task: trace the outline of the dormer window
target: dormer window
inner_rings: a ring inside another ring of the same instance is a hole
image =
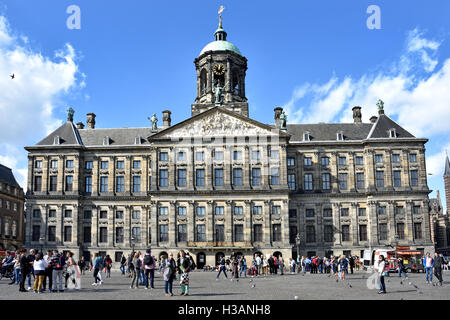
[[[390,130],[389,128],[389,138],[395,138],[397,137],[396,130],[395,128],[391,128]]]
[[[341,131],[337,133],[337,141],[343,141],[344,139],[344,137],[342,131]]]
[[[110,145],[110,140],[109,136],[107,136],[103,138],[103,145],[106,146]]]
[[[307,131],[303,133],[303,141],[311,141],[310,137],[310,133]]]
[[[61,141],[59,136],[55,136],[54,139],[54,145],[60,145],[61,142],[59,141]]]
[[[138,137],[135,137],[135,145],[139,145],[142,144],[142,139],[139,135]]]

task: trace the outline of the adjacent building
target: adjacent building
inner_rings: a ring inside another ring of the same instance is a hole
[[[1,164],[0,165],[0,250],[14,250],[22,248],[24,241],[24,193],[14,176],[11,169]]]
[[[227,41],[227,35],[220,22],[214,41],[208,44],[194,61],[197,77],[197,97],[191,107],[192,117],[172,126],[170,111],[163,111],[163,125],[158,128],[156,114],[151,118],[152,126],[141,128],[119,128],[103,129],[95,127],[96,114],[88,113],[87,126],[73,123],[73,110],[69,112],[67,122],[37,144],[25,148],[29,153],[28,175],[26,243],[28,247],[37,246],[42,238],[46,247],[72,251],[87,258],[96,251],[117,258],[134,248],[142,250],[151,246],[155,254],[186,249],[193,253],[199,266],[214,264],[219,256],[241,253],[249,256],[257,252],[284,256],[354,254],[359,256],[364,249],[407,245],[416,250],[432,250],[429,204],[425,162],[425,139],[415,137],[385,114],[383,102],[378,102],[379,112],[369,123],[362,123],[361,107],[353,107],[353,123],[317,124],[289,124],[282,108],[274,108],[274,124],[264,124],[250,117],[245,85],[247,60],[235,45]]]

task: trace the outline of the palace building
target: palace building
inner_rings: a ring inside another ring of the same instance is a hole
[[[25,147],[29,153],[28,182],[26,209],[26,245],[72,251],[88,258],[95,252],[111,255],[117,262],[122,254],[151,247],[154,255],[186,248],[195,258],[199,267],[215,264],[218,256],[238,253],[250,256],[257,252],[265,254],[282,254],[285,259],[298,256],[352,254],[360,256],[363,249],[408,245],[415,250],[432,250],[425,150],[426,139],[415,137],[385,114],[383,102],[378,101],[379,114],[368,123],[362,123],[361,107],[353,107],[353,123],[315,124],[289,124],[282,108],[274,108],[274,124],[264,124],[250,117],[245,85],[247,60],[235,45],[227,41],[227,35],[220,22],[214,40],[205,47],[194,61],[197,75],[197,96],[191,108],[192,116],[177,124],[171,124],[171,111],[163,111],[161,127],[153,115],[150,127],[105,129],[95,127],[96,114],[88,113],[86,128],[83,123],[73,124],[73,110],[69,110],[67,122],[34,146]]]

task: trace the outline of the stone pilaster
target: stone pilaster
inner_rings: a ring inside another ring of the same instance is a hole
[[[375,173],[374,156],[374,152],[376,151],[369,149],[371,150],[365,150],[364,155],[364,160],[366,172],[366,176],[367,178],[365,182],[365,184],[366,190],[373,191],[375,190]]]
[[[195,238],[194,239],[195,233],[195,202],[193,201],[189,201],[189,205],[187,209],[188,210],[187,215],[187,241],[189,242],[193,242]]]
[[[392,200],[388,201],[387,211],[388,219],[388,240],[391,244],[395,243],[396,227],[395,206],[396,202]]]
[[[94,248],[98,247],[99,227],[99,217],[100,207],[93,205],[92,208],[92,217],[91,236],[91,243]]]
[[[413,210],[413,201],[407,199],[406,204],[405,213],[406,217],[405,232],[406,239],[410,242],[415,243],[414,227]]]
[[[350,209],[351,225],[351,235],[352,239],[351,239],[354,246],[358,246],[359,242],[359,238],[358,236],[359,232],[358,219],[358,203],[356,202],[352,202],[351,205]]]
[[[376,246],[379,244],[378,229],[378,217],[376,212],[377,202],[373,201],[369,201],[368,203],[369,207],[368,218],[369,223],[368,230],[368,234],[369,242],[370,246]]]
[[[349,155],[348,158],[349,161],[348,166],[349,170],[348,171],[348,188],[350,192],[356,192],[356,174],[355,155],[356,157],[355,152],[349,152],[348,155]]]
[[[151,234],[151,241],[152,247],[158,247],[159,243],[158,238],[159,240],[158,234],[159,236],[158,223],[158,214],[159,216],[158,207],[158,203],[155,201],[151,201],[151,209],[150,218],[151,224],[150,222]]]
[[[243,240],[246,242],[251,242],[253,237],[252,238],[253,233],[252,220],[252,201],[248,200],[245,201],[244,216],[244,223],[243,232],[244,232],[243,236],[244,236]]]
[[[322,203],[316,203],[315,206],[316,226],[316,237],[317,243],[318,243],[323,246],[324,240],[324,235],[323,216]]]
[[[131,227],[132,207],[128,205],[126,207],[125,205],[124,220],[124,246],[127,247],[132,247],[132,242],[131,238],[132,236]]]
[[[206,241],[210,241],[210,242],[214,241],[214,216],[213,211],[215,206],[215,202],[213,201],[207,201],[206,212]]]
[[[264,204],[263,210],[264,218],[264,232],[263,230],[264,236],[264,242],[265,246],[271,246],[272,242],[272,234],[271,229],[272,225],[271,220],[271,205],[272,207],[271,201],[265,199]]]
[[[393,178],[392,158],[392,151],[390,150],[386,150],[385,153],[385,160],[386,158],[385,167],[385,189],[388,190],[392,191],[394,190],[393,185],[394,187]]]
[[[429,201],[430,200],[426,199],[421,202],[421,211],[423,219],[423,241],[427,243],[431,242],[432,241],[431,234],[431,229],[432,227],[430,223],[429,205]]]
[[[411,188],[410,184],[409,165],[409,150],[407,149],[403,149],[402,152],[402,157],[401,161],[403,170],[402,181],[402,186],[405,188],[403,189],[410,190]]]
[[[171,247],[175,247],[176,245],[176,209],[177,205],[176,201],[172,201],[170,202],[169,211],[169,224],[168,229],[169,227],[169,246]]]
[[[333,203],[333,219],[334,231],[334,235],[335,245],[342,245],[342,241],[341,222],[340,212],[341,204],[339,203]]]
[[[233,241],[233,236],[232,238],[233,232],[233,215],[234,217],[233,208],[234,206],[233,201],[228,200],[226,201],[225,212],[225,222],[224,227],[225,231],[225,242],[229,243]]]

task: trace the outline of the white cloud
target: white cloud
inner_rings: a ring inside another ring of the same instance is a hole
[[[439,178],[442,178],[444,172],[445,166],[445,160],[447,152],[450,151],[450,141],[445,145],[443,145],[441,149],[438,152],[431,155],[428,155],[426,160],[427,172],[432,175]]]
[[[54,57],[47,57],[29,47],[29,39],[24,35],[15,35],[6,18],[0,15],[0,68],[2,72],[0,78],[0,162],[10,166],[20,175],[26,172],[22,179],[22,187],[26,174],[27,158],[26,153],[23,149],[23,145],[32,145],[36,143],[57,127],[61,125],[62,121],[54,116],[54,110],[58,107],[66,108],[62,101],[63,96],[80,87],[80,82],[77,78],[78,74],[78,67],[75,61],[77,57],[74,49],[70,44],[66,44],[62,49],[55,52]],[[11,73],[15,75],[15,79],[10,78]],[[84,83],[85,75],[81,76]]]

